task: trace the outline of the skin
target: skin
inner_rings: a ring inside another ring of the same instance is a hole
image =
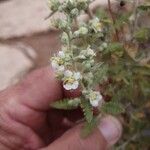
[[[70,92],[64,91],[61,84],[56,80],[53,71],[50,67],[46,67],[33,72],[29,75],[20,83],[5,90],[0,92],[0,150],[63,150],[105,150],[108,144],[104,137],[98,129],[95,129],[95,132],[90,136],[87,139],[83,140],[80,135],[82,124],[77,125],[72,122],[79,119],[80,111],[72,111],[67,115],[62,111],[51,110],[49,105],[53,102],[61,99],[65,97],[75,97],[79,95],[79,91]],[[72,121],[68,121],[67,117],[70,117]],[[65,114],[67,116],[64,118]]]

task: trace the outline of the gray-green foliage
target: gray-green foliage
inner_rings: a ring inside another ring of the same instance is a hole
[[[120,116],[124,123],[126,132],[119,144],[119,149],[131,149],[132,145],[136,149],[139,145],[143,145],[144,141],[140,142],[144,129],[150,132],[149,126],[150,124],[148,114],[149,116],[150,102],[150,66],[149,61],[150,49],[149,45],[150,37],[150,28],[142,27],[138,25],[140,15],[144,13],[149,13],[149,5],[147,2],[140,5],[134,5],[132,10],[129,12],[119,11],[118,14],[113,14],[111,10],[107,11],[101,8],[94,14],[89,10],[89,4],[93,1],[87,0],[65,0],[62,4],[57,0],[49,0],[51,9],[53,14],[57,11],[65,14],[65,20],[57,19],[54,24],[54,26],[62,31],[61,38],[63,51],[65,56],[54,57],[53,62],[58,72],[56,72],[58,79],[62,80],[64,87],[70,82],[76,80],[76,85],[79,84],[78,88],[81,90],[81,96],[74,99],[66,99],[53,103],[52,107],[59,109],[75,109],[80,107],[83,111],[86,122],[82,132],[84,137],[88,135],[93,131],[97,124],[99,116],[108,114]],[[82,13],[87,13],[91,19],[86,22],[78,22],[77,17]],[[72,76],[66,77],[62,69],[72,71]],[[74,74],[80,71],[80,78],[76,79],[74,78]],[[93,102],[93,98],[96,100],[101,99],[99,102],[99,107],[97,107],[97,103]],[[100,95],[94,90],[99,87]],[[99,112],[95,115],[94,113],[95,108]],[[146,141],[145,139],[145,146],[148,147]],[[132,143],[133,140],[136,144]],[[124,4],[129,2],[128,0]]]

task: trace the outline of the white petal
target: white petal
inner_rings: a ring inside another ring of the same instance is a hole
[[[98,107],[99,103],[99,101],[93,100],[95,101],[91,100],[90,101],[91,105],[94,107]]]
[[[55,61],[53,61],[51,62],[52,68],[57,69],[59,66],[57,62]]]
[[[74,89],[74,90],[78,88],[79,84],[78,80],[77,82],[76,80],[72,85],[72,89]]]
[[[67,90],[71,90],[72,89],[72,85],[70,84],[64,84],[63,87]]]
[[[63,51],[59,51],[58,54],[58,56],[62,58],[65,57],[65,53]]]
[[[76,72],[75,74],[74,72],[74,78],[77,80],[81,78],[81,76],[80,72]]]
[[[88,49],[87,52],[88,55],[93,56],[95,55],[94,51],[92,49]]]
[[[102,96],[98,91],[97,96],[97,100],[100,101],[104,98]]]
[[[79,54],[79,58],[82,59],[86,59],[86,57],[85,56],[81,54],[80,56]]]
[[[61,72],[65,70],[65,67],[63,65],[58,67],[58,71],[62,71]]]
[[[64,74],[66,77],[71,77],[73,74],[70,70],[66,70]]]

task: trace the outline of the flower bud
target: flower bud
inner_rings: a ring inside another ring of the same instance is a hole
[[[68,44],[69,40],[68,36],[66,32],[63,32],[62,35],[61,40],[63,44]]]
[[[68,24],[66,20],[61,20],[60,25],[61,30],[62,29],[66,29]]]
[[[105,41],[104,43],[102,43],[100,47],[99,46],[100,51],[105,51],[103,50],[107,49],[108,45]]]
[[[86,35],[88,33],[88,29],[85,27],[80,27],[79,30],[75,31],[74,34],[75,37],[79,37],[81,35]]]
[[[79,10],[76,8],[74,8],[71,12],[71,16],[73,17],[77,17],[79,14]]]
[[[58,0],[49,0],[48,3],[50,9],[55,12],[56,11],[59,9],[60,3]]]

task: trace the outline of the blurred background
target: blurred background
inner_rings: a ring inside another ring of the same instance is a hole
[[[43,19],[48,16],[50,11],[47,5],[46,0],[0,0],[0,90],[4,89],[8,86],[15,83],[22,78],[28,73],[34,69],[42,67],[48,65],[50,57],[55,50],[59,48],[59,38],[58,33],[50,28],[49,23],[50,25],[50,20]]]
[[[15,83],[24,77],[28,73],[34,69],[42,67],[48,65],[50,57],[54,51],[58,50],[60,46],[59,39],[59,35],[57,31],[50,28],[51,19],[44,20],[49,15],[50,11],[47,4],[47,0],[0,0],[0,91],[11,85]],[[99,4],[106,5],[107,0],[100,0],[102,1],[97,0],[95,4],[92,7],[98,6]]]
[[[11,85],[15,83],[24,77],[28,73],[34,69],[42,67],[48,65],[50,56],[52,55],[54,51],[59,50],[60,44],[59,39],[59,35],[58,31],[50,28],[51,19],[44,20],[49,15],[50,11],[47,4],[47,0],[0,0],[0,91]],[[90,6],[93,11],[99,6],[106,7],[107,5],[107,0],[97,0]],[[121,7],[119,2],[118,4],[116,0],[111,0],[112,4],[113,12],[117,11]],[[79,20],[83,20],[87,16],[81,16]],[[129,9],[131,8],[128,5],[125,9],[127,12],[126,8]],[[59,16],[60,18],[60,13]]]

